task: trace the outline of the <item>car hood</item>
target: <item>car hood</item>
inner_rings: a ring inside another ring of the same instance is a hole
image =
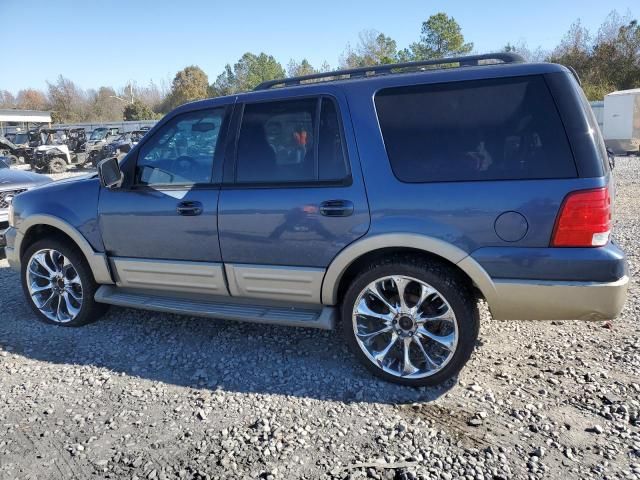
[[[49,182],[37,190],[42,190],[44,191],[52,189],[67,188],[67,186],[71,186],[73,184],[78,184],[87,182],[94,181],[98,178],[98,174],[95,172],[91,173],[87,173],[86,175],[82,175],[76,176],[54,181]]]
[[[11,169],[0,169],[0,190],[5,190],[14,187],[28,187],[50,183],[51,180],[48,176],[31,172]]]

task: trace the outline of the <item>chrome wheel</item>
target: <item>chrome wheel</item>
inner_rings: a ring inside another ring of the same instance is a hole
[[[412,379],[428,377],[443,369],[451,360],[456,350],[458,342],[458,323],[453,309],[441,293],[423,281],[408,276],[394,275],[378,279],[366,286],[356,298],[352,314],[352,323],[357,343],[369,360],[385,372],[396,377]]]
[[[59,251],[52,249],[43,249],[34,253],[29,260],[26,271],[26,283],[31,299],[38,310],[46,317],[54,322],[65,323],[72,321],[78,314],[82,306],[83,296],[83,286],[77,271],[73,264]]]

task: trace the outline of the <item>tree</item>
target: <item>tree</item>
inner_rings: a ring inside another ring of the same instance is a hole
[[[167,99],[167,105],[169,110],[185,103],[196,100],[202,99],[207,97],[208,85],[208,78],[202,69],[197,66],[193,65],[185,68],[177,73],[173,80],[171,90]]]
[[[160,112],[164,101],[168,94],[166,89],[163,85],[159,86],[151,80],[146,86],[139,87],[134,81],[132,85],[134,97],[151,108],[155,112]]]
[[[540,46],[533,50],[529,48],[526,42],[522,41],[515,44],[507,43],[503,49],[504,52],[511,53],[516,53],[523,57],[527,62],[544,62],[548,57],[550,53],[544,51]]]
[[[219,96],[228,95],[250,90],[254,88],[260,83],[264,81],[285,78],[285,72],[282,66],[273,56],[262,53],[256,55],[247,51],[232,68],[228,63],[225,67],[225,71],[217,77],[216,81],[211,85],[209,91],[212,96]]]
[[[31,89],[23,89],[18,92],[16,100],[16,104],[17,108],[21,109],[30,110],[46,110],[47,106],[48,106],[46,97],[43,92],[39,90]]]
[[[133,103],[127,104],[124,109],[123,116],[125,121],[129,121],[148,120],[154,119],[156,115],[150,107],[150,106],[144,103],[140,100],[136,99]]]
[[[403,60],[407,59],[414,60],[422,60],[437,59],[452,56],[467,54],[473,50],[473,43],[466,43],[460,26],[453,17],[450,17],[446,14],[441,12],[429,17],[422,25],[420,40],[401,52],[400,56]]]
[[[575,69],[582,81],[584,91],[590,100],[601,100],[608,93],[613,91],[640,87],[640,26],[636,20],[628,17],[620,17],[614,10],[607,17],[601,26],[595,38],[578,22],[573,23],[568,32],[549,57],[549,61],[562,64]]]
[[[558,46],[554,49],[549,58],[552,63],[559,63],[573,67],[582,78],[588,74],[591,67],[590,62],[591,48],[591,36],[588,30],[583,26],[579,20],[572,24]]]
[[[636,20],[619,19],[619,23],[614,26],[618,29],[608,34],[602,26],[594,46],[591,61],[594,80],[601,84],[606,83],[613,84],[619,90],[640,87],[640,26]],[[611,24],[605,21],[605,26],[610,28]]]
[[[295,60],[291,59],[287,67],[287,73],[288,77],[296,77],[313,74],[318,72],[308,61],[305,57],[300,63],[296,62]]]
[[[99,88],[97,92],[93,92],[90,96],[90,112],[89,119],[93,121],[107,121],[120,120],[122,117],[124,103],[117,97],[115,90],[111,87],[103,87],[105,86]]]
[[[15,103],[16,101],[14,96],[9,91],[5,90],[0,90],[0,108],[8,109],[13,108],[15,108]]]
[[[47,82],[48,88],[48,98],[52,114],[52,119],[54,123],[68,123],[81,121],[85,118],[87,110],[87,105],[84,92],[75,85],[71,80],[67,79],[60,75],[55,83],[51,83]]]
[[[375,30],[366,30],[359,33],[359,41],[355,48],[348,45],[340,60],[340,64],[342,68],[354,68],[384,64],[389,64],[397,61],[397,45],[395,41],[389,37]]]

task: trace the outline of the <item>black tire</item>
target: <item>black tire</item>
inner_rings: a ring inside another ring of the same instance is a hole
[[[23,292],[27,301],[39,320],[48,324],[70,327],[79,327],[98,320],[108,309],[108,305],[97,303],[94,298],[98,285],[95,281],[91,270],[83,254],[75,247],[60,239],[54,237],[40,240],[36,242],[27,249],[21,259],[21,279]],[[30,259],[37,251],[48,249],[57,250],[68,259],[75,269],[82,285],[82,302],[78,314],[71,320],[63,323],[52,320],[42,313],[38,308],[31,297],[27,283],[27,270]]]
[[[341,306],[342,332],[348,346],[361,363],[373,374],[389,382],[415,387],[434,386],[440,385],[457,375],[470,358],[476,343],[479,331],[479,314],[476,298],[468,281],[462,274],[444,263],[427,261],[419,257],[406,256],[395,256],[372,264],[358,274],[351,283],[343,298]],[[371,360],[362,350],[356,338],[352,320],[354,305],[360,294],[368,285],[378,279],[395,275],[413,277],[435,288],[447,301],[455,314],[458,326],[458,341],[453,355],[444,367],[430,376],[419,378],[403,378],[386,372]]]
[[[9,155],[9,158],[8,156],[11,165],[16,165],[20,163],[20,162],[19,158],[15,155]]]
[[[67,168],[67,164],[65,160],[59,157],[55,157],[49,160],[48,166],[49,172],[53,174],[60,174],[66,172]]]

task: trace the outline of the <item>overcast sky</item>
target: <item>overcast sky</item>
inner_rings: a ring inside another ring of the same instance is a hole
[[[67,0],[0,0],[0,16],[3,34],[0,88],[14,92],[25,87],[44,88],[60,74],[75,81],[81,88],[96,88],[103,85],[121,87],[131,80],[143,85],[151,80],[169,82],[178,70],[190,64],[199,65],[208,75],[211,84],[227,62],[233,64],[246,51],[272,53],[285,67],[289,60],[307,58],[316,67],[326,61],[334,67],[347,43],[356,44],[360,30],[376,29],[395,39],[401,48],[418,39],[422,21],[441,10],[452,16],[459,22],[467,41],[474,42],[476,52],[498,51],[508,42],[515,43],[526,41],[530,48],[540,46],[547,49],[556,45],[577,18],[594,33],[611,9],[640,19],[640,0],[525,0],[515,1],[409,0],[391,1],[366,0],[200,1],[105,0],[82,2]]]

